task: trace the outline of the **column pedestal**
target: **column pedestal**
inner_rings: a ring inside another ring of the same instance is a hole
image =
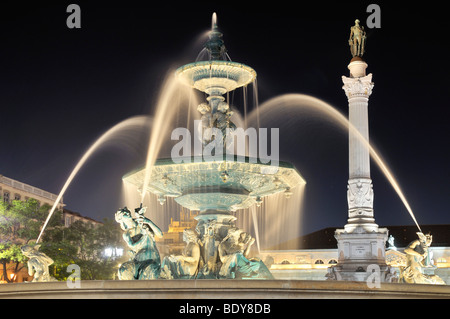
[[[334,275],[336,280],[355,281],[366,281],[373,271],[379,271],[380,278],[380,282],[384,282],[389,281],[390,275],[390,268],[386,265],[385,250],[385,244],[388,237],[388,230],[384,228],[378,228],[377,231],[369,232],[361,225],[352,229],[352,232],[348,232],[344,229],[339,229],[334,233],[338,243],[338,263],[331,271]]]

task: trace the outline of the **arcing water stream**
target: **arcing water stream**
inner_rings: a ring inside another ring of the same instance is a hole
[[[302,94],[288,94],[273,98],[260,106],[258,112],[253,111],[249,118],[249,122],[253,123],[261,121],[264,116],[271,119],[281,116],[292,115],[285,112],[288,110],[295,111],[295,109],[302,109],[319,112],[322,115],[330,118],[355,137],[369,149],[372,158],[378,166],[385,176],[401,200],[413,220],[420,231],[422,231],[417,221],[412,209],[407,200],[398,182],[389,168],[379,153],[359,132],[349,121],[346,117],[335,108],[323,101],[314,97]]]
[[[150,117],[146,116],[136,116],[123,121],[119,123],[107,131],[99,138],[94,142],[80,159],[72,171],[62,188],[52,208],[51,209],[47,218],[36,241],[37,244],[40,240],[43,234],[47,225],[60,201],[69,186],[77,174],[83,166],[88,159],[107,142],[112,140],[118,136],[123,137],[124,132],[128,130],[137,130],[141,131],[143,127],[148,127],[151,121]]]
[[[355,128],[349,123],[348,119],[335,108],[321,100],[307,95],[299,94],[290,94],[276,97],[262,104],[259,108],[252,111],[248,116],[248,122],[257,124],[261,121],[267,118],[274,118],[281,115],[286,117],[286,110],[304,109],[319,112],[323,115],[330,118],[338,123],[343,129],[348,130],[364,143],[369,150],[373,159],[386,177],[401,200],[420,231],[422,231],[409,204],[397,180],[380,155],[373,146],[369,144]],[[149,123],[150,119],[148,116],[140,116],[128,119],[118,124],[103,134],[86,152],[79,161],[71,173],[61,190],[47,218],[36,242],[39,242],[44,231],[59,202],[76,175],[92,154],[100,148],[103,144],[117,136],[121,132],[128,129],[138,129],[143,127]],[[168,134],[164,134],[169,126],[167,122],[170,117],[173,117],[180,104],[171,104],[170,102],[177,84],[171,83],[166,86],[160,102],[163,107],[156,112],[157,121],[158,125],[152,127],[152,133],[149,145],[147,164],[151,165],[158,156],[160,148]],[[258,219],[255,216],[257,210],[252,210],[252,218],[254,222]],[[141,201],[142,203],[145,192],[143,191]],[[254,227],[259,228],[255,223]]]

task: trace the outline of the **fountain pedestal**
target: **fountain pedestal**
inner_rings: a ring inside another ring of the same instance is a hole
[[[199,214],[195,218],[198,222],[196,230],[199,234],[200,240],[203,244],[203,248],[201,251],[202,257],[204,264],[199,271],[202,278],[212,279],[217,278],[220,270],[218,247],[227,235],[229,230],[235,226],[236,217],[232,216],[229,212],[223,211],[208,210]]]

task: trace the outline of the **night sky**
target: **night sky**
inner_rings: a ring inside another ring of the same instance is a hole
[[[217,12],[219,25],[232,60],[249,65],[257,71],[260,104],[269,99],[286,93],[304,93],[320,98],[348,115],[347,99],[342,88],[341,75],[348,75],[347,66],[351,58],[348,42],[349,32],[357,17],[366,26],[368,1],[318,2],[312,5],[301,2],[260,2],[256,3],[212,2],[167,3],[160,5],[130,1],[119,3],[96,1],[61,1],[55,3],[39,1],[32,4],[2,5],[0,24],[0,126],[2,134],[0,141],[0,174],[58,194],[77,161],[98,137],[117,123],[136,115],[152,115],[159,90],[169,68],[194,61],[203,45],[197,41],[210,27],[212,13]],[[370,139],[394,173],[420,224],[450,224],[448,201],[450,196],[449,107],[448,21],[444,9],[429,2],[413,2],[396,5],[376,1],[381,6],[381,29],[367,29],[367,52],[364,57],[373,76],[375,87],[369,102]],[[345,132],[335,126],[307,116],[281,129],[280,159],[292,162],[307,180],[303,221],[305,234],[327,227],[343,227],[347,220],[348,140]],[[112,218],[120,202],[123,175],[143,165],[145,158],[145,135],[130,141],[125,140],[109,145],[94,155],[76,177],[63,197],[67,208],[95,219]],[[380,225],[412,225],[413,221],[395,192],[379,169],[372,162],[372,175],[375,197],[375,220]],[[67,7],[71,2],[81,6],[81,29],[70,29],[66,27]]]

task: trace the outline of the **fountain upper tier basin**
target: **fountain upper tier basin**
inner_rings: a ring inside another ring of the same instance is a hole
[[[234,90],[240,87],[245,86],[253,82],[256,78],[256,71],[250,67],[243,64],[229,61],[200,61],[180,67],[176,72],[176,76],[184,83],[196,89],[211,95],[221,95]]]
[[[187,159],[181,164],[174,163],[171,159],[158,159],[152,168],[150,182],[143,188],[145,169],[140,169],[123,177],[124,181],[136,186],[141,191],[150,192],[159,196],[161,201],[166,197],[174,197],[177,203],[186,208],[203,212],[211,210],[228,211],[235,211],[239,209],[244,209],[261,202],[263,197],[283,192],[289,197],[292,189],[299,185],[307,183],[293,165],[281,161],[277,167],[262,163],[253,158],[246,157],[242,160],[229,161],[225,159],[221,161],[209,161],[202,157],[193,157]]]

